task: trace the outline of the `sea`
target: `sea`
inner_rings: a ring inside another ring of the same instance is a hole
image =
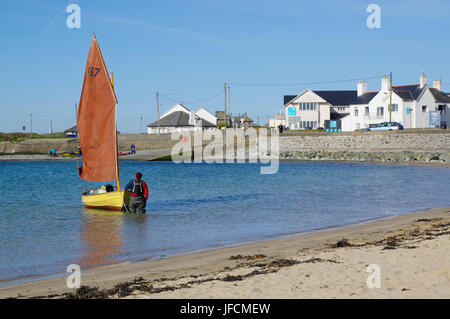
[[[149,186],[150,195],[146,214],[121,213],[84,208],[81,202],[83,187],[98,187],[101,183],[89,183],[80,179],[74,161],[41,161],[37,162],[0,162],[0,184],[2,188],[0,206],[0,286],[65,273],[68,265],[77,264],[83,270],[98,266],[129,261],[133,262],[240,244],[322,230],[332,227],[359,223],[413,212],[418,210],[450,206],[450,169],[444,167],[324,162],[281,162],[277,174],[263,176],[260,171],[262,164],[239,163],[229,164],[176,164],[172,162],[141,162],[125,161],[120,163],[122,187],[139,171]]]

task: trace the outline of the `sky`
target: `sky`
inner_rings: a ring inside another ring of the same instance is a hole
[[[115,89],[119,101],[117,115],[119,132],[136,133],[141,130],[146,131],[146,125],[157,120],[156,91],[160,93],[161,114],[179,101],[192,111],[202,107],[213,113],[224,108],[224,82],[228,84],[231,92],[230,110],[233,115],[245,113],[262,125],[283,107],[283,96],[300,94],[304,89],[323,90],[356,90],[357,83],[364,78],[370,91],[379,90],[382,76],[393,72],[393,85],[418,83],[420,74],[424,71],[429,81],[441,79],[444,91],[450,92],[450,77],[449,60],[450,0],[337,1],[261,0],[136,0],[120,1],[86,0],[1,0],[0,8],[0,132],[30,131],[30,113],[32,113],[33,132],[48,133],[52,122],[53,131],[62,131],[76,124],[75,104],[79,102],[87,57],[93,33],[97,36],[108,70],[114,72]],[[381,8],[381,28],[369,28],[366,21],[372,13],[365,10],[372,2]],[[66,7],[76,3],[80,8],[80,28],[68,28]]]

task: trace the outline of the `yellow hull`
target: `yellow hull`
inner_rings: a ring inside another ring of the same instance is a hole
[[[113,192],[109,192],[98,194],[86,195],[82,195],[82,200],[83,204],[87,207],[94,208],[112,210],[122,210],[124,202],[127,207],[130,199],[128,192],[122,191],[115,191]]]

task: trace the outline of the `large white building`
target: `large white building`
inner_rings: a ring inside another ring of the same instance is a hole
[[[419,84],[392,86],[391,112],[389,112],[390,96],[390,80],[385,77],[381,80],[381,90],[374,92],[368,92],[367,84],[362,81],[357,84],[357,91],[313,91],[308,89],[296,96],[284,96],[284,108],[288,129],[323,128],[329,131],[352,131],[367,128],[382,122],[399,122],[406,128],[422,128],[435,127],[448,128],[449,118],[450,96],[442,91],[442,81],[433,81],[433,87],[429,88],[427,77],[422,73]]]
[[[342,119],[348,117],[350,104],[357,98],[357,91],[313,91],[308,89],[296,96],[289,95],[284,97],[285,104],[284,107],[287,125],[289,129],[294,130],[310,128],[325,128],[329,122],[337,123],[336,131],[350,130],[350,127],[345,127],[341,126],[343,123]]]
[[[367,85],[363,82],[358,84],[358,98],[351,103],[350,110],[351,130],[355,130],[367,128],[381,122],[399,122],[406,128],[424,128],[435,127],[448,128],[449,118],[450,99],[448,95],[442,92],[442,85],[441,81],[433,81],[433,87],[429,88],[426,74],[421,74],[419,84],[394,86],[392,88],[392,93],[391,112],[389,112],[390,96],[390,86],[389,79],[385,77],[381,82],[381,90],[377,92],[367,92]],[[435,116],[439,119],[438,123],[430,123],[430,116]]]
[[[201,108],[195,112],[188,109],[180,104],[176,104],[171,108],[160,116],[160,119],[146,126],[148,129],[148,134],[166,133],[179,132],[203,130],[216,128],[217,118],[205,109]]]

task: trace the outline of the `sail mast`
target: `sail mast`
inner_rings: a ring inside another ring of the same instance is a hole
[[[118,143],[117,124],[117,102],[116,104],[116,149],[116,155],[115,159],[116,163],[116,172],[117,172],[116,176],[117,186],[117,190],[119,191],[121,190],[120,183],[119,163],[118,156]],[[111,85],[114,92],[115,94],[114,86],[114,82],[113,73],[111,70]]]

